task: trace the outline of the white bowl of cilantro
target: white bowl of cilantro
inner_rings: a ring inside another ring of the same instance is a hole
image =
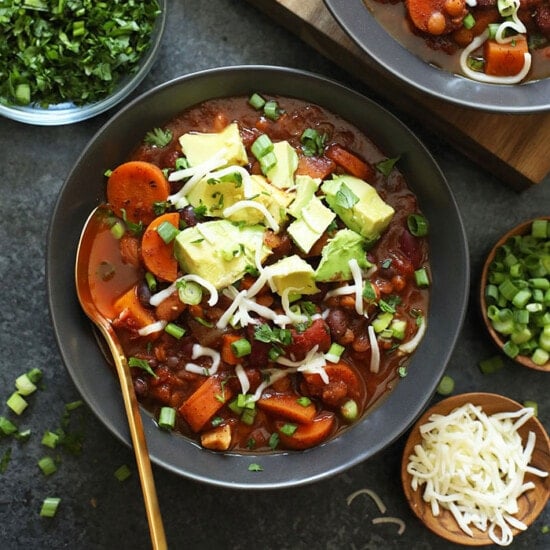
[[[48,126],[75,123],[95,116],[111,108],[130,94],[149,72],[157,53],[164,28],[166,13],[166,0],[144,0],[138,3],[116,0],[105,2],[86,0],[77,3],[64,1],[36,0],[25,0],[21,4],[3,8],[0,13],[4,39],[0,42],[0,115],[25,123]]]

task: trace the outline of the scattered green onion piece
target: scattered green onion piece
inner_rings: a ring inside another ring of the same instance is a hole
[[[256,409],[245,408],[242,413],[241,417],[241,421],[245,424],[249,426],[253,424],[257,413]]]
[[[0,458],[0,474],[1,474],[5,473],[9,464],[11,457],[11,448],[7,448],[4,452]]]
[[[127,479],[131,476],[131,471],[129,467],[125,464],[124,464],[115,470],[114,475],[117,480],[121,482],[126,480]]]
[[[168,430],[172,430],[175,426],[176,412],[175,408],[165,406],[160,409],[159,415],[158,424],[160,428]]]
[[[155,292],[157,288],[157,281],[154,275],[150,272],[146,272],[145,275],[145,280],[148,288],[151,292]]]
[[[540,366],[545,365],[550,359],[550,353],[540,348],[537,348],[531,356],[531,360],[536,364]]]
[[[58,434],[50,431],[46,431],[43,436],[41,442],[44,445],[49,448],[54,449],[56,446],[60,438]]]
[[[504,344],[502,348],[503,352],[509,357],[513,359],[519,354],[519,346],[510,340],[509,340],[504,343]]]
[[[38,465],[44,475],[48,476],[51,475],[57,471],[57,467],[55,463],[51,457],[45,456],[38,461]]]
[[[251,144],[251,151],[258,160],[264,156],[268,153],[273,151],[273,143],[267,134],[262,134]]]
[[[534,411],[534,415],[537,416],[538,416],[538,403],[535,401],[529,400],[527,400],[523,402],[523,406],[527,408],[532,408]]]
[[[469,12],[463,20],[463,26],[467,29],[471,29],[475,26],[476,22],[474,16],[470,13]]]
[[[454,379],[448,375],[444,375],[441,379],[438,385],[436,390],[438,394],[446,396],[451,394],[454,391],[455,383]]]
[[[115,239],[119,240],[124,236],[125,232],[125,228],[123,223],[119,221],[117,221],[111,226],[110,231],[112,235]]]
[[[27,373],[25,373],[16,378],[15,383],[17,390],[20,395],[27,396],[35,392],[37,388],[35,384],[31,381]]]
[[[421,288],[428,287],[430,284],[429,278],[427,272],[427,270],[423,267],[418,269],[414,272],[414,273],[416,285]]]
[[[38,368],[32,368],[31,370],[27,372],[27,375],[30,381],[34,384],[36,384],[41,380],[42,376],[42,371]]]
[[[280,439],[279,434],[275,432],[273,433],[272,433],[268,441],[268,445],[272,450],[276,449],[279,443]]]
[[[392,337],[398,340],[403,340],[405,337],[407,325],[407,322],[401,319],[396,319],[394,318],[390,324],[391,336]]]
[[[496,372],[504,367],[504,362],[501,356],[496,355],[487,359],[483,360],[479,362],[479,368],[483,374],[492,374]]]
[[[175,239],[179,232],[179,229],[169,222],[164,220],[157,228],[157,232],[162,239],[166,244],[170,243]]]
[[[268,173],[277,163],[277,158],[275,154],[271,151],[259,158],[260,167],[264,175]]]
[[[294,434],[298,427],[296,424],[289,423],[285,423],[282,427],[281,425],[280,431],[284,434],[288,436],[292,436]]]
[[[201,302],[203,293],[202,288],[199,284],[192,281],[180,280],[176,285],[178,291],[178,295],[181,302],[190,305],[196,305]]]
[[[53,517],[56,515],[61,499],[57,497],[48,497],[44,499],[40,512],[40,517]]]
[[[538,219],[533,221],[531,228],[531,235],[537,239],[547,239],[550,235],[549,228],[550,226],[547,219]]]
[[[262,96],[257,93],[253,93],[250,97],[248,101],[249,105],[251,105],[254,109],[259,110],[263,108],[266,103],[266,101]]]
[[[8,436],[13,434],[17,432],[18,429],[16,425],[13,424],[10,420],[3,416],[0,416],[0,431],[2,435]]]
[[[236,357],[243,357],[250,354],[252,350],[251,344],[246,338],[242,338],[233,342],[232,342],[230,346],[233,353]]]
[[[371,323],[374,330],[377,334],[382,332],[387,329],[391,322],[393,318],[393,314],[390,312],[383,312],[378,314],[376,318]]]
[[[541,528],[541,532],[542,534],[546,534],[550,533],[550,525],[543,525]]]
[[[165,332],[170,335],[177,339],[181,339],[185,334],[185,332],[186,332],[184,328],[176,324],[177,323],[169,322],[165,327]]]
[[[335,342],[333,342],[330,347],[328,351],[325,355],[325,357],[328,361],[337,363],[345,350],[345,347]]]
[[[26,400],[17,392],[13,392],[6,402],[7,406],[16,414],[18,415],[22,414],[25,409],[27,408],[28,404]]]
[[[269,100],[264,104],[263,109],[264,115],[269,119],[274,121],[278,119],[282,112],[277,102],[273,100]]]
[[[343,404],[340,409],[341,414],[344,419],[349,422],[352,422],[358,419],[359,414],[359,410],[356,400],[350,399]]]
[[[414,236],[419,237],[426,236],[428,233],[429,227],[427,219],[423,216],[419,214],[412,214],[407,217],[407,225],[410,233]]]

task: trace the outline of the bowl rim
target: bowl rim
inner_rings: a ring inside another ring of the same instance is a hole
[[[550,216],[535,216],[516,225],[507,231],[497,240],[488,253],[484,262],[481,274],[479,288],[479,295],[480,313],[484,324],[490,336],[494,343],[501,352],[504,345],[504,340],[497,331],[495,331],[490,322],[487,315],[487,305],[485,293],[485,289],[489,268],[495,256],[498,249],[509,239],[516,235],[524,235],[529,229],[533,221],[539,219],[545,219],[550,221]],[[523,355],[519,355],[511,360],[525,367],[542,372],[550,372],[550,360],[543,365],[538,365],[531,360],[528,356]]]
[[[150,45],[138,64],[136,72],[125,75],[121,80],[113,93],[98,101],[81,106],[76,106],[71,103],[63,103],[51,105],[47,108],[38,108],[30,106],[4,105],[0,103],[0,115],[15,121],[40,126],[57,126],[80,122],[96,116],[116,106],[133,92],[145,78],[150,71],[159,53],[166,24],[167,16],[167,0],[157,0],[160,11],[156,19]]]
[[[440,169],[427,149],[403,123],[375,102],[338,82],[310,72],[285,67],[258,65],[243,65],[208,69],[176,78],[154,88],[135,99],[110,119],[89,141],[64,182],[53,210],[48,231],[46,272],[49,309],[56,339],[62,359],[76,387],[97,417],[120,440],[129,445],[125,419],[117,399],[105,400],[106,393],[117,396],[116,377],[95,377],[94,384],[102,385],[90,393],[90,376],[83,363],[93,370],[95,365],[91,355],[97,356],[98,349],[89,324],[68,287],[75,287],[70,252],[90,211],[100,202],[104,184],[87,186],[83,179],[92,177],[91,171],[102,175],[110,159],[124,160],[132,148],[116,139],[116,131],[132,130],[132,135],[142,135],[153,123],[160,124],[159,115],[151,106],[163,112],[170,109],[166,98],[177,97],[178,111],[195,104],[194,93],[203,98],[249,94],[261,84],[261,92],[301,98],[319,104],[347,119],[356,117],[373,125],[387,143],[381,143],[356,121],[355,125],[390,155],[395,147],[404,147],[403,169],[410,185],[413,175],[424,188],[424,211],[427,206],[440,225],[445,224],[446,232],[439,232],[454,243],[452,247],[435,239],[431,249],[440,251],[432,264],[432,269],[448,270],[446,281],[436,281],[432,290],[432,303],[444,302],[433,315],[433,329],[429,325],[424,341],[415,352],[416,361],[433,365],[433,370],[418,368],[416,381],[410,376],[403,378],[390,395],[359,422],[337,437],[308,451],[239,455],[206,451],[187,439],[161,433],[147,413],[142,410],[145,432],[153,462],[173,472],[195,480],[229,488],[250,489],[271,489],[302,485],[327,478],[353,466],[377,453],[397,439],[421,412],[433,393],[457,340],[465,315],[469,290],[469,259],[466,233],[454,196]],[[247,465],[259,461],[264,467],[261,474],[248,472]],[[448,328],[429,346],[430,334],[442,325]],[[452,257],[460,264],[451,268],[442,258],[452,249]],[[449,276],[456,291],[450,299],[448,291]],[[101,158],[102,168],[92,167],[94,158]],[[366,446],[361,438],[368,442],[370,435],[380,438]],[[291,454],[293,469],[289,471],[287,458]],[[393,406],[399,413],[390,415],[386,411]],[[421,394],[413,398],[419,384]],[[211,95],[205,97],[205,85]],[[176,114],[173,107],[168,119]],[[139,112],[139,119],[130,121]],[[409,175],[413,165],[416,173]]]
[[[417,518],[429,529],[435,534],[454,543],[470,546],[484,546],[494,544],[487,534],[472,526],[475,537],[469,537],[456,523],[456,531],[451,531],[445,528],[443,521],[437,520],[431,513],[429,505],[423,501],[420,488],[415,491],[410,486],[411,476],[407,471],[408,458],[412,451],[413,445],[417,438],[420,426],[427,422],[431,414],[445,414],[469,402],[483,408],[484,403],[488,398],[496,402],[489,408],[495,412],[519,410],[525,406],[509,397],[491,392],[469,392],[448,397],[433,404],[419,417],[410,431],[403,450],[401,464],[401,482],[403,491],[410,508]],[[530,426],[536,431],[537,441],[535,449],[539,449],[536,459],[544,460],[550,464],[550,439],[543,423],[534,415],[527,423],[520,427],[519,432],[524,431]],[[531,525],[543,511],[550,497],[550,476],[543,478],[536,476],[530,476],[536,481],[542,483],[546,493],[542,500],[538,500],[536,508],[529,510],[527,519],[523,520],[527,526]],[[511,527],[514,536],[523,532],[519,529]],[[451,513],[441,510],[444,514],[454,522]],[[425,514],[431,520],[426,522]],[[540,436],[543,436],[543,443],[540,442]]]
[[[512,114],[526,114],[550,111],[550,77],[518,85],[501,85],[478,82],[440,69],[427,63],[407,50],[380,25],[363,2],[343,0],[323,0],[332,15],[353,41],[383,69],[411,88],[449,103],[472,109],[495,113]]]

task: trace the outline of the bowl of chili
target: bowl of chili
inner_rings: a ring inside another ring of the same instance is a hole
[[[87,0],[77,5],[73,3],[31,2],[3,9],[4,38],[0,47],[0,72],[4,77],[0,86],[0,115],[20,122],[45,126],[61,125],[79,122],[98,115],[112,108],[132,93],[150,71],[160,46],[166,19],[166,0],[148,0],[136,4],[118,1],[100,3]]]
[[[69,242],[75,249],[83,223],[93,208],[111,201],[104,171],[108,170],[115,182],[130,161],[175,166],[174,148],[138,141],[152,132],[158,137],[169,129],[173,137],[210,130],[222,121],[238,120],[248,148],[258,128],[249,122],[254,119],[263,128],[274,128],[291,143],[302,118],[330,111],[326,131],[348,136],[347,145],[362,143],[361,157],[383,161],[393,159],[389,172],[372,175],[381,196],[398,207],[414,196],[423,215],[411,218],[409,231],[422,234],[425,223],[429,223],[429,251],[430,296],[425,335],[407,364],[391,366],[391,391],[383,391],[349,427],[341,419],[337,429],[315,445],[244,448],[244,444],[220,453],[189,433],[168,433],[158,427],[171,423],[145,404],[142,413],[152,461],[189,478],[221,486],[255,489],[301,485],[331,476],[372,456],[398,438],[421,412],[437,386],[453,348],[463,320],[469,285],[467,244],[462,221],[450,189],[432,157],[412,133],[393,116],[368,99],[338,83],[310,73],[278,67],[246,66],[214,69],[178,78],[147,92],[119,112],[93,137],[63,185],[50,225],[48,255],[48,289],[51,314],[61,354],[74,383],[96,415],[121,441],[128,442],[116,383],[77,302],[66,289],[74,285],[72,262],[65,252]],[[204,347],[216,332],[211,321],[227,329],[215,307],[208,307],[209,291],[205,291],[202,314],[188,325]],[[256,93],[276,101],[288,113],[276,124],[259,115],[247,102]],[[183,404],[178,410],[193,428],[194,416],[185,416],[193,406]],[[325,346],[324,330],[316,331],[319,346]],[[222,173],[208,179],[213,184],[223,183]],[[230,347],[233,355],[247,354],[236,345]],[[247,403],[236,403],[241,418]],[[237,297],[228,292],[224,298],[227,304]],[[309,378],[310,391],[317,384],[313,375]],[[231,389],[237,377],[220,388]],[[299,360],[299,350],[295,349],[291,359]],[[284,428],[278,434],[283,444],[285,435]],[[302,413],[310,406],[302,400]],[[204,367],[203,358],[197,357],[195,361]],[[401,187],[405,179],[410,192]],[[209,262],[208,254],[203,254],[204,264]],[[188,304],[187,311],[198,311]],[[169,336],[177,338],[179,330]],[[322,326],[322,320],[311,325]],[[196,244],[203,239],[190,239]]]
[[[493,341],[504,354],[522,366],[541,371],[550,372],[550,217],[541,217],[525,221],[505,233],[494,245],[487,257],[482,270],[480,289],[480,298],[482,318]]]
[[[382,0],[367,0],[363,2],[347,2],[343,0],[324,0],[332,15],[360,48],[378,64],[407,85],[436,98],[462,106],[491,112],[512,114],[542,112],[550,109],[550,66],[547,55],[550,29],[550,12],[546,6],[538,3],[521,10],[519,1],[472,3],[461,1],[447,3],[433,0],[416,0],[389,2]],[[447,25],[444,29],[438,29],[437,23],[446,21]],[[506,66],[513,59],[514,68]],[[493,37],[496,31],[500,37]]]

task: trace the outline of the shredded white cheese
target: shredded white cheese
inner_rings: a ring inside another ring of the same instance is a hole
[[[233,214],[241,210],[248,208],[252,208],[257,210],[261,212],[264,217],[267,224],[276,234],[279,231],[280,227],[272,215],[264,205],[260,203],[253,200],[241,200],[228,207],[224,209],[222,213],[224,218],[229,218]]]
[[[367,329],[371,349],[370,372],[375,373],[379,373],[380,361],[380,351],[375,331],[373,325],[369,325]]]
[[[389,523],[396,524],[398,527],[398,535],[402,535],[405,530],[405,522],[401,519],[396,517],[388,516],[378,517],[372,519],[372,524],[376,524]]]
[[[398,349],[403,353],[409,354],[413,352],[417,347],[423,338],[427,328],[426,318],[422,316],[422,319],[418,327],[416,334],[408,341],[400,345]]]
[[[151,296],[149,302],[152,306],[156,307],[174,293],[177,289],[177,284],[179,281],[186,280],[195,282],[205,288],[209,292],[210,296],[208,303],[211,306],[215,306],[219,299],[217,290],[213,285],[203,278],[194,274],[187,274],[180,277],[173,283],[161,291]]]
[[[468,403],[446,415],[435,414],[430,416],[429,421],[420,427],[422,443],[415,446],[414,453],[409,456],[407,471],[411,476],[411,486],[415,490],[424,485],[423,499],[429,503],[435,516],[439,515],[441,508],[448,509],[464,532],[473,537],[472,526],[486,532],[495,544],[508,545],[513,540],[512,527],[524,530],[526,525],[512,516],[518,512],[518,498],[526,491],[533,487],[533,483],[524,483],[524,475],[528,472],[545,478],[549,474],[528,466],[535,443],[535,434],[530,432],[525,448],[516,427],[533,416],[533,408],[525,408],[516,413],[504,413],[488,416],[478,406]]]
[[[239,381],[241,388],[241,393],[246,395],[250,387],[250,382],[242,365],[239,364],[235,366],[235,373]]]
[[[363,488],[358,490],[351,494],[347,498],[347,505],[350,506],[355,499],[360,495],[365,494],[369,496],[373,500],[381,514],[385,514],[387,509],[384,503],[378,494],[374,491],[367,488]]]
[[[162,331],[168,322],[160,320],[150,324],[143,327],[138,330],[138,334],[141,336],[146,336],[158,332]]]
[[[205,368],[195,364],[196,363],[188,363],[184,366],[187,371],[209,376],[216,373],[220,364],[221,356],[218,351],[208,347],[203,346],[199,344],[194,344],[192,351],[192,359],[196,359],[205,356],[212,358],[212,364],[210,368]]]

